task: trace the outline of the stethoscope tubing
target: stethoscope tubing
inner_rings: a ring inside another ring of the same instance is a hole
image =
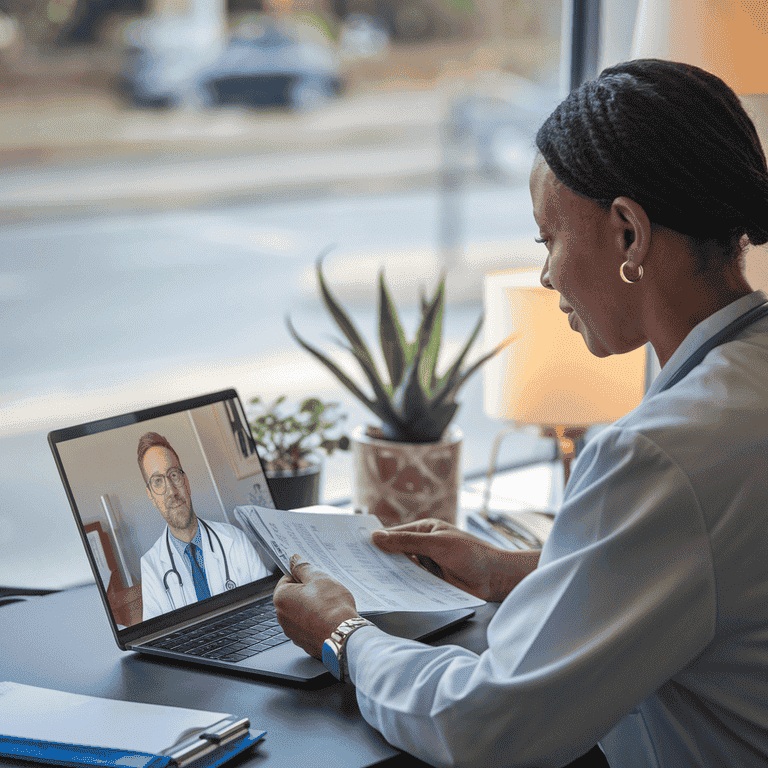
[[[172,567],[165,572],[162,579],[165,591],[173,611],[176,607],[168,582],[168,579],[171,574],[175,575],[178,581],[179,587],[183,596],[183,580],[181,575],[175,564],[175,560],[170,543],[170,535],[169,530],[166,526],[166,544],[167,550]],[[198,523],[202,525],[207,534],[211,551],[213,550],[212,534],[216,539],[223,557],[225,572],[225,589],[230,590],[234,589],[236,585],[230,576],[228,560],[219,536],[206,522],[198,517]]]
[[[701,363],[709,352],[721,345],[734,339],[745,329],[768,315],[768,302],[763,303],[749,310],[738,317],[705,342],[689,356],[665,385],[658,392],[662,392],[672,387],[688,375],[695,367]]]

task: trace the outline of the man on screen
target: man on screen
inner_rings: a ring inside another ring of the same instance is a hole
[[[271,574],[243,532],[231,525],[219,522],[209,522],[197,517],[193,509],[189,480],[183,469],[178,455],[164,436],[150,431],[141,437],[138,444],[137,457],[149,498],[168,524],[156,542],[141,558],[143,621],[264,577]]]

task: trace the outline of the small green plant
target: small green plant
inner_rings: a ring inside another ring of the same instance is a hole
[[[286,321],[290,333],[297,342],[331,371],[346,388],[380,419],[382,436],[388,440],[416,443],[434,442],[440,439],[459,408],[456,396],[459,390],[476,371],[515,337],[510,337],[470,365],[464,367],[465,360],[481,329],[483,318],[482,313],[469,338],[454,361],[441,374],[436,371],[441,344],[445,296],[445,276],[441,278],[433,297],[429,300],[422,294],[420,323],[413,341],[407,338],[384,277],[383,270],[379,274],[379,298],[378,327],[380,344],[389,380],[382,377],[372,355],[359,332],[328,287],[322,273],[322,255],[317,262],[316,269],[321,296],[326,307],[348,343],[337,341],[340,347],[353,355],[372,390],[372,395],[366,394],[350,376],[327,356],[299,336],[290,319]]]
[[[348,450],[350,443],[348,436],[336,432],[347,415],[338,413],[339,404],[334,402],[324,402],[317,398],[307,398],[292,409],[285,409],[286,396],[280,396],[270,404],[264,403],[260,397],[250,399],[249,421],[255,442],[261,449],[260,453],[268,471],[275,472],[284,471],[295,472],[309,465],[308,456],[320,452],[330,455],[337,449]]]

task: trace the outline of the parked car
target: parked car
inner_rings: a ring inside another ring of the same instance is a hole
[[[129,46],[121,78],[121,89],[133,105],[158,107],[187,105],[204,107],[235,105],[249,107],[282,105],[298,111],[313,108],[339,94],[342,84],[337,57],[330,45],[320,41],[297,25],[266,18],[240,25],[219,54],[211,56],[198,46],[171,45],[167,46],[146,45],[138,41]]]

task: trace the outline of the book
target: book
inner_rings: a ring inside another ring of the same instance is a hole
[[[285,511],[249,505],[234,508],[234,516],[245,532],[253,536],[260,545],[267,550],[284,573],[290,573],[289,561],[292,554],[297,554],[343,584],[353,595],[358,611],[363,614],[397,611],[424,612],[476,607],[485,604],[482,600],[448,583],[414,562],[405,555],[384,553],[371,542],[371,532],[384,526],[374,515],[345,514],[334,508],[318,506],[299,511]]]
[[[261,741],[266,732],[251,728],[247,718],[238,718],[228,714],[94,697],[10,682],[0,682],[0,756],[68,766],[93,766],[131,768],[215,768]]]

